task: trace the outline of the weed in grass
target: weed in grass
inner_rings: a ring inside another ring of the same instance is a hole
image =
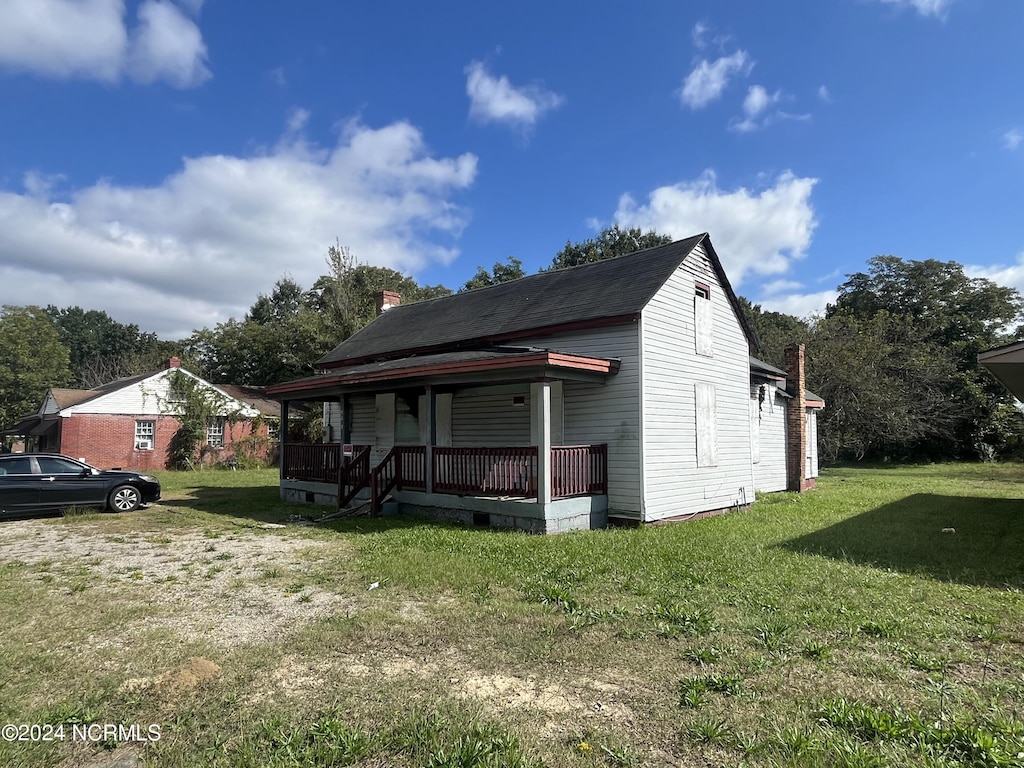
[[[823,660],[828,659],[831,655],[831,648],[827,643],[810,640],[806,640],[800,652],[805,658],[816,660]]]
[[[720,649],[713,647],[700,647],[702,648],[691,649],[683,654],[684,659],[694,664],[701,666],[710,665],[718,663],[721,657],[722,653]]]
[[[691,609],[676,603],[662,602],[649,610],[649,614],[656,622],[656,631],[659,636],[665,637],[696,636],[706,635],[715,630],[712,611],[701,608]]]
[[[788,622],[778,617],[774,617],[754,627],[754,635],[755,641],[769,651],[778,651],[784,649],[787,643],[788,638],[793,626]]]
[[[302,582],[295,582],[286,586],[284,590],[286,594],[296,594],[301,592],[306,588],[306,584]]]
[[[747,756],[751,756],[762,750],[764,745],[757,735],[743,731],[733,732],[729,741],[729,746]]]
[[[221,566],[215,566],[208,569],[204,575],[204,579],[210,580],[216,577],[220,573],[225,569]]]
[[[281,577],[281,569],[274,567],[264,569],[261,573],[261,577],[265,579],[273,579]]]
[[[888,621],[877,622],[873,621],[868,621],[858,625],[857,630],[860,633],[871,637],[882,638],[894,638],[898,636],[898,627],[894,622]]]
[[[791,757],[799,757],[820,751],[822,746],[816,738],[814,733],[809,729],[792,726],[785,726],[776,731],[772,740],[775,748],[780,752]]]
[[[688,739],[700,743],[714,743],[719,744],[728,743],[733,740],[733,735],[731,730],[724,719],[711,717],[700,717],[687,727],[685,734]]]
[[[172,544],[172,538],[166,535],[154,535],[146,538],[145,541],[149,543],[156,544]]]
[[[297,602],[302,603],[307,603],[311,602],[313,598],[312,594],[308,593],[308,592],[300,593],[297,599]]]
[[[484,583],[475,586],[471,591],[471,596],[474,601],[480,604],[483,604],[491,601],[494,596],[490,583]]]
[[[735,677],[718,675],[693,676],[681,680],[678,686],[679,694],[679,703],[681,707],[698,709],[703,707],[707,702],[706,694],[710,692],[731,696],[738,695],[742,689],[739,679]]]

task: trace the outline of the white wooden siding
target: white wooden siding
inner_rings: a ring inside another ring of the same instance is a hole
[[[524,346],[533,345],[558,351],[605,358],[617,358],[622,360],[617,375],[611,376],[603,383],[563,382],[563,445],[608,444],[608,499],[610,514],[640,518],[642,514],[640,448],[640,396],[639,333],[635,322],[621,325],[577,331],[556,336],[516,341]]]
[[[757,423],[759,450],[759,460],[754,465],[755,490],[759,492],[772,492],[785,490],[787,485],[786,462],[786,417],[787,399],[781,395],[776,387],[764,384],[764,399],[759,402],[758,387],[754,387],[751,399],[752,407],[752,417]]]
[[[531,444],[531,430],[529,384],[522,384],[468,388],[454,392],[451,405],[452,445],[459,447],[485,447],[526,446]],[[523,405],[513,405],[514,397],[524,397]]]
[[[750,444],[749,363],[747,341],[731,305],[702,247],[697,247],[643,310],[641,324],[643,399],[642,406],[644,519],[650,521],[753,502],[754,498],[752,457]],[[695,384],[701,383],[715,386],[717,466],[697,467],[697,453]],[[695,286],[698,282],[709,286],[712,309],[713,358],[697,355],[694,309]]]
[[[341,442],[343,438],[343,428],[342,405],[340,402],[325,402],[323,406],[323,442],[328,443],[337,442]]]

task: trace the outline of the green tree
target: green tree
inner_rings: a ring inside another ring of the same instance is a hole
[[[857,421],[866,427],[872,418],[879,419],[879,429],[889,429],[895,440],[869,439],[864,455],[942,458],[988,458],[1016,447],[1021,438],[1013,433],[1016,422],[1005,408],[1012,400],[1002,387],[977,365],[977,352],[1010,339],[1009,330],[1019,332],[1024,302],[1018,292],[985,279],[967,277],[961,264],[936,260],[906,261],[894,256],[878,256],[868,261],[868,271],[849,275],[833,305],[825,312],[828,323],[874,329],[867,337],[893,352],[884,393],[897,408]],[[859,397],[865,398],[863,373],[855,366],[846,376],[847,388],[860,390]],[[863,452],[850,442],[852,452]]]
[[[506,263],[497,262],[489,273],[483,266],[478,266],[475,275],[460,288],[460,292],[496,285],[518,279],[526,276],[521,261],[513,256],[509,256]]]
[[[37,306],[5,306],[0,309],[0,423],[7,427],[12,426],[22,416],[36,412],[48,388],[66,386],[71,380],[68,349],[60,340],[58,330],[45,310]]]
[[[784,351],[786,346],[795,343],[807,343],[811,333],[811,327],[808,322],[788,314],[763,310],[760,304],[753,304],[741,295],[739,301],[742,310],[757,339],[759,346],[759,358],[779,368],[785,368]]]
[[[158,369],[163,361],[174,355],[181,356],[182,348],[179,342],[162,341],[153,333],[142,332],[136,324],[120,324],[103,311],[87,310],[77,306],[61,308],[51,305],[45,308],[57,329],[61,342],[68,348],[73,385],[86,390],[123,377]]]
[[[337,245],[329,248],[327,258],[328,273],[317,279],[311,289],[306,292],[290,278],[279,279],[270,295],[260,295],[242,320],[231,319],[214,327],[194,332],[185,343],[186,351],[198,364],[198,370],[211,381],[221,383],[267,385],[314,374],[313,363],[376,316],[376,292],[387,289],[399,292],[404,303],[451,294],[444,286],[420,286],[415,280],[391,269],[359,264],[347,248]]]
[[[604,230],[595,238],[573,243],[569,241],[555,256],[550,269],[562,269],[603,260],[672,242],[672,238],[652,230],[645,233],[639,228],[621,229],[617,224]]]

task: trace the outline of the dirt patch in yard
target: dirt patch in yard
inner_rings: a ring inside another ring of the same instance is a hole
[[[65,596],[95,588],[107,588],[152,605],[150,616],[117,629],[116,636],[86,638],[95,647],[124,642],[124,634],[165,630],[185,640],[204,639],[225,647],[277,640],[301,624],[351,608],[349,599],[302,580],[329,555],[337,557],[341,543],[332,543],[328,552],[326,543],[288,536],[287,531],[243,529],[214,537],[190,530],[167,533],[107,534],[85,524],[63,526],[32,520],[9,522],[0,527],[0,563],[20,562],[34,569],[55,593]]]

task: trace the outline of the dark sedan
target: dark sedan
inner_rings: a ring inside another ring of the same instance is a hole
[[[119,512],[127,512],[160,499],[161,491],[159,480],[150,475],[118,470],[101,470],[74,459],[55,454],[0,454],[0,515],[14,515],[26,512],[56,510],[72,507],[99,507]]]

